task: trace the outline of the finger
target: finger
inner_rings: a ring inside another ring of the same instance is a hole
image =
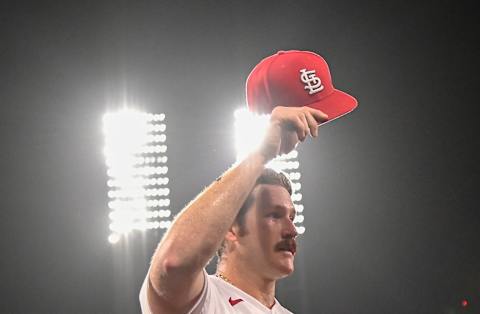
[[[298,135],[298,139],[303,142],[306,138],[308,133],[308,124],[303,114],[301,114],[295,119],[296,123],[296,131]]]
[[[310,131],[309,124],[305,114],[304,112],[303,114],[301,114],[300,118],[303,124],[303,126],[305,133],[305,137],[307,137],[310,132],[311,135]]]
[[[311,113],[317,122],[317,124],[328,121],[328,115],[321,111],[320,110],[309,107],[305,107],[308,112]]]
[[[297,136],[299,140],[303,141],[306,137],[305,125],[297,113],[289,118],[288,123],[285,124],[284,131],[287,132],[296,133]]]
[[[318,124],[317,122],[310,112],[306,112],[305,115],[307,122],[308,122],[308,126],[310,130],[310,135],[311,133],[312,137],[317,137],[318,135]]]

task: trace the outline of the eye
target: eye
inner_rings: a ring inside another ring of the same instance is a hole
[[[268,217],[275,218],[273,219],[277,219],[281,218],[281,215],[280,214],[276,212],[273,212],[269,214]]]
[[[296,217],[292,215],[292,216],[289,217],[292,222],[293,222],[295,218]]]

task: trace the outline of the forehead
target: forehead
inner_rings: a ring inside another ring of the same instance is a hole
[[[278,208],[282,207],[294,211],[294,207],[292,202],[291,197],[287,190],[282,186],[279,185],[261,184],[256,187],[254,192],[255,194],[256,205],[259,210],[266,210],[272,208],[278,207]]]

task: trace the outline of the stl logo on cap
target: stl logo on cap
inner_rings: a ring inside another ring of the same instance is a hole
[[[317,54],[309,51],[289,50],[291,51],[281,51],[262,60],[253,69],[246,80],[246,97],[248,109],[252,112],[259,114],[269,114],[277,106],[301,107],[308,106],[321,111],[328,115],[330,121],[349,113],[357,107],[357,101],[353,96],[334,88],[328,65],[324,58]]]
[[[302,82],[306,84],[305,89],[309,89],[309,94],[313,94],[323,90],[324,88],[322,84],[321,85],[321,81],[315,74],[315,70],[312,70],[308,71],[305,69],[301,69],[303,70],[300,70],[301,75],[300,76]]]

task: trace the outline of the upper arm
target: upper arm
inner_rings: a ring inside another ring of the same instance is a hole
[[[173,313],[186,313],[193,307],[200,297],[205,284],[206,276],[203,269],[193,276],[191,280],[185,281],[181,282],[182,278],[177,278],[177,284],[173,286],[170,285],[171,289],[168,289],[169,285],[160,284],[162,291],[158,291],[152,286],[151,280],[150,271],[145,281],[143,289],[145,289],[143,297],[144,298],[143,302],[148,304],[149,312],[143,310],[144,305],[142,305],[143,314],[155,314],[160,313],[164,314]],[[164,276],[169,278],[164,278],[165,281],[170,282],[176,279],[175,273]],[[167,290],[163,290],[164,286]]]

